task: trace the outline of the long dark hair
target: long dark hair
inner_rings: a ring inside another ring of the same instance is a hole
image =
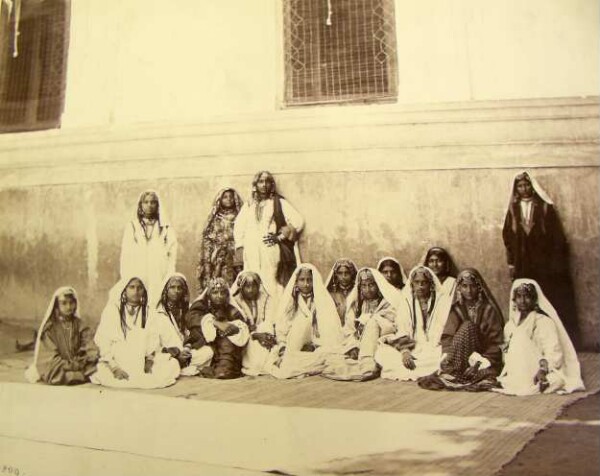
[[[144,290],[142,298],[142,302],[140,303],[142,314],[142,328],[146,328],[147,318],[147,311],[148,297],[147,290],[143,282],[140,278],[134,277],[129,280],[121,293],[119,309],[120,319],[121,328],[125,337],[126,337],[127,333],[126,314],[126,303],[127,305],[126,289],[133,280],[137,280],[141,283]]]
[[[183,277],[178,275],[174,275],[169,278],[164,287],[161,294],[161,297],[157,305],[158,309],[161,305],[168,313],[168,289],[170,284],[172,280],[178,280],[183,284],[184,292],[181,298],[176,306],[182,310],[182,318],[184,318],[187,313],[189,309],[189,305],[190,297],[189,288],[187,282]]]
[[[363,270],[358,273],[356,280],[357,292],[357,302],[356,317],[360,317],[362,310],[362,305],[364,301],[360,287],[361,285],[361,281],[368,279],[366,278],[372,279],[375,283],[377,287],[377,298],[379,304],[383,298],[383,296],[375,279],[375,278],[370,270]]]

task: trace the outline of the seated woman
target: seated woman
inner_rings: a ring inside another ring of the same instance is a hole
[[[318,374],[323,370],[326,360],[331,354],[343,354],[343,332],[334,302],[328,292],[317,269],[311,264],[301,264],[294,272],[281,298],[276,315],[276,335],[278,343],[277,352],[279,357],[272,367],[272,375],[278,378],[288,378]]]
[[[194,350],[185,340],[190,336],[186,324],[186,319],[189,308],[189,288],[185,276],[179,273],[175,273],[167,279],[162,291],[161,296],[150,322],[158,335],[161,352],[170,354],[173,358],[177,359],[182,370],[181,375],[196,375],[199,368],[209,364],[213,356],[212,349],[207,346]]]
[[[333,299],[341,321],[341,325],[344,326],[346,312],[347,310],[347,299],[355,284],[357,273],[357,267],[353,261],[343,257],[335,262],[329,275],[326,282],[326,287],[332,298]]]
[[[180,373],[179,363],[168,354],[161,352],[159,337],[153,325],[148,322],[152,317],[149,313],[147,289],[140,278],[133,277],[117,283],[109,293],[109,300],[102,314],[95,341],[100,351],[100,361],[97,372],[92,377],[91,382],[111,387],[146,388],[162,388],[173,384]]]
[[[456,281],[455,277],[457,273],[457,268],[449,254],[444,248],[438,247],[432,247],[427,252],[421,264],[434,272],[442,287],[441,289],[449,296],[453,296]]]
[[[422,388],[478,391],[491,389],[497,385],[496,379],[502,368],[502,356],[500,347],[503,341],[504,318],[492,294],[478,271],[474,269],[465,269],[457,276],[457,283],[452,306],[441,336],[442,351],[444,355],[441,364],[441,371],[418,380]]]
[[[242,366],[242,372],[246,375],[256,376],[270,373],[271,366],[275,359],[276,355],[273,349],[276,345],[274,318],[273,315],[274,311],[271,298],[266,290],[258,273],[250,271],[243,271],[238,276],[231,290],[232,304],[238,308],[249,328],[250,338],[243,353]]]
[[[502,387],[498,392],[514,395],[528,395],[542,393],[568,393],[585,389],[581,377],[580,365],[572,343],[556,311],[544,294],[536,281],[529,279],[516,279],[511,290],[512,301],[508,321],[504,329],[504,367],[498,379]]]
[[[377,269],[392,286],[399,290],[403,289],[407,281],[407,277],[403,268],[399,261],[392,257],[384,257],[377,263]]]
[[[228,379],[234,379],[242,376],[242,364],[243,352],[249,338],[249,330],[240,312],[230,302],[230,295],[228,285],[224,278],[214,278],[209,280],[206,292],[193,303],[188,314],[188,326],[190,333],[187,343],[194,349],[200,350],[208,345],[214,353],[209,367],[200,368],[200,376],[205,378]]]
[[[381,377],[396,380],[414,380],[434,372],[439,369],[442,353],[440,342],[442,331],[448,317],[451,299],[442,289],[441,284],[432,270],[423,266],[419,266],[411,271],[409,278],[409,283],[399,306],[396,319],[396,334],[384,335],[380,340],[375,356],[375,360],[382,368]]]
[[[378,377],[379,371],[374,356],[380,337],[396,333],[396,309],[399,303],[399,292],[383,276],[379,271],[371,268],[363,268],[358,273],[356,285],[349,297],[349,306],[346,317],[346,323],[344,327],[346,355],[346,359],[329,360],[327,368],[322,374],[327,377],[338,380],[348,380],[363,381]]]
[[[98,358],[98,352],[93,343],[91,330],[83,325],[79,316],[79,303],[75,289],[68,287],[60,287],[53,295],[36,337],[33,363],[26,369],[25,378],[32,383],[40,381],[53,385],[73,385],[88,382],[91,375],[95,372]]]

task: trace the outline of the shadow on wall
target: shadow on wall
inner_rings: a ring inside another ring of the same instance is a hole
[[[300,243],[302,259],[316,265],[325,277],[336,258],[351,257],[359,266],[374,265],[384,255],[396,256],[408,272],[422,257],[429,246],[436,245],[447,247],[459,268],[470,266],[479,269],[505,311],[508,307],[509,280],[501,234],[514,170],[442,170],[436,171],[338,172],[275,175],[279,191],[305,216],[306,224]],[[0,277],[3,306],[0,318],[37,321],[41,318],[49,297],[57,287],[67,284],[74,285],[81,295],[83,314],[93,322],[98,320],[110,288],[119,277],[119,258],[123,228],[136,210],[139,192],[151,188],[157,190],[179,238],[178,270],[188,276],[195,296],[195,274],[201,234],[216,192],[227,185],[235,188],[247,200],[252,176],[234,176],[175,180],[104,183],[89,185],[62,185],[0,191],[0,215],[3,225],[0,235]],[[554,201],[570,244],[571,270],[575,286],[578,313],[586,348],[598,348],[600,341],[600,324],[596,318],[600,313],[600,260],[598,176],[598,168],[544,168],[534,173]]]

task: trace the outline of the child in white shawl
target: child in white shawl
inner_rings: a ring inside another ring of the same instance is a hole
[[[530,279],[516,279],[511,290],[511,305],[508,322],[505,326],[504,367],[498,379],[503,388],[497,391],[513,395],[528,395],[540,393],[568,393],[585,389],[581,376],[580,365],[572,343],[555,309],[547,299],[537,282]]]

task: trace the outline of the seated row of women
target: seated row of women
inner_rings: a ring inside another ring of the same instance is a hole
[[[225,379],[261,375],[288,378],[319,374],[332,379],[362,381],[379,377],[396,380],[416,380],[422,388],[437,389],[493,390],[516,395],[583,390],[579,364],[574,348],[557,314],[535,281],[521,278],[512,283],[509,317],[506,326],[500,309],[481,275],[474,268],[461,271],[456,278],[446,277],[443,284],[433,269],[419,264],[406,276],[398,262],[388,257],[375,268],[358,269],[350,259],[337,260],[326,282],[312,264],[299,264],[278,303],[271,300],[258,273],[242,270],[230,290],[224,278],[211,279],[205,292],[190,305],[188,283],[183,275],[176,273],[166,279],[158,305],[149,307],[146,287],[139,277],[126,278],[112,288],[95,336],[79,322],[79,303],[74,288],[61,288],[55,292],[38,333],[33,363],[26,372],[27,380],[58,384],[94,383],[114,387],[157,388],[172,385],[180,375]]]

